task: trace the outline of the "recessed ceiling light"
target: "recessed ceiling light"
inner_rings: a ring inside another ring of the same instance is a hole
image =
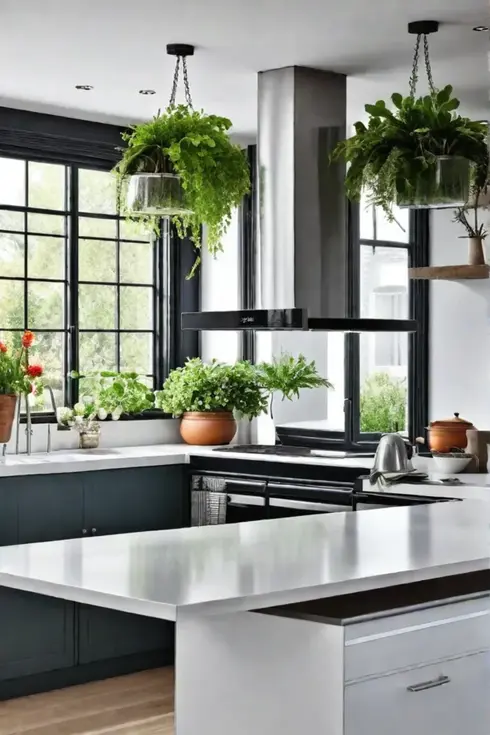
[[[480,32],[486,32],[490,30],[490,27],[488,26],[481,25],[473,27],[473,31]]]
[[[78,90],[89,91],[93,90],[93,86],[91,85],[77,85],[74,87]]]
[[[156,91],[152,89],[141,89],[140,91],[139,89],[139,94],[144,95],[152,95],[156,94]]]

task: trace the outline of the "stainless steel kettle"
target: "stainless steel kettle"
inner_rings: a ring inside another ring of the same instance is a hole
[[[411,469],[409,461],[405,442],[398,433],[384,434],[381,438],[376,451],[372,473],[402,473],[409,472]]]

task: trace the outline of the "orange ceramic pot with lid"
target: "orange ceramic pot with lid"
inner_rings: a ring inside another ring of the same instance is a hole
[[[465,449],[467,445],[467,430],[475,429],[474,425],[470,422],[460,418],[459,413],[454,413],[454,417],[449,419],[442,420],[438,420],[431,422],[428,428],[428,441],[430,450],[443,453],[454,451],[454,449]]]

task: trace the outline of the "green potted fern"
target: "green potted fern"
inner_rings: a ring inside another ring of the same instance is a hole
[[[398,93],[391,95],[392,109],[382,100],[364,107],[369,116],[367,124],[356,122],[354,136],[339,143],[333,153],[333,160],[344,159],[349,165],[345,181],[347,197],[358,202],[364,189],[373,205],[380,206],[391,219],[393,206],[430,208],[462,206],[469,200],[472,186],[478,192],[485,188],[489,166],[489,156],[487,144],[487,123],[471,120],[456,113],[461,102],[452,95],[452,87],[448,85],[443,89],[417,98],[413,95],[405,97]]]
[[[226,118],[194,110],[190,105],[170,105],[166,110],[149,121],[132,127],[122,135],[125,144],[121,159],[115,168],[121,202],[123,190],[127,189],[127,214],[143,220],[164,216],[171,216],[181,235],[189,234],[198,250],[201,246],[202,225],[206,226],[206,247],[213,256],[222,250],[222,239],[230,222],[233,211],[238,207],[249,188],[250,180],[248,163],[242,149],[230,140],[228,133],[232,123]]]

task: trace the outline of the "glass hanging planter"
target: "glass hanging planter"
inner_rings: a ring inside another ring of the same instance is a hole
[[[174,171],[171,163],[167,160],[165,168],[169,171],[158,173],[143,173],[133,174],[129,178],[126,202],[128,213],[164,216],[174,216],[192,214],[193,210],[186,205],[185,194],[180,178]],[[186,104],[192,109],[192,101],[188,78],[186,57],[194,55],[194,46],[186,44],[167,44],[167,54],[176,57],[176,62],[172,87],[169,103],[169,108],[175,105],[181,66],[183,77]]]
[[[192,214],[192,210],[185,205],[185,194],[178,175],[169,173],[155,174],[147,174],[143,173],[132,175],[129,180],[127,198],[127,208],[132,213],[165,216]]]
[[[473,165],[469,160],[461,156],[441,155],[434,164],[415,181],[411,182],[412,186],[410,194],[406,198],[399,194],[397,198],[397,205],[402,208],[425,209],[440,209],[464,206],[470,197]],[[428,35],[438,32],[440,24],[436,21],[416,21],[408,24],[408,32],[417,36],[414,53],[412,72],[410,80],[410,96],[415,99],[418,77],[418,72],[420,45],[423,38],[423,46],[425,67],[431,96],[438,94],[433,81],[429,52]]]
[[[428,170],[415,182],[411,194],[406,196],[399,194],[397,200],[397,205],[401,208],[426,209],[439,209],[461,207],[469,200],[471,191],[472,163],[466,158],[459,156],[440,156],[432,168]]]

